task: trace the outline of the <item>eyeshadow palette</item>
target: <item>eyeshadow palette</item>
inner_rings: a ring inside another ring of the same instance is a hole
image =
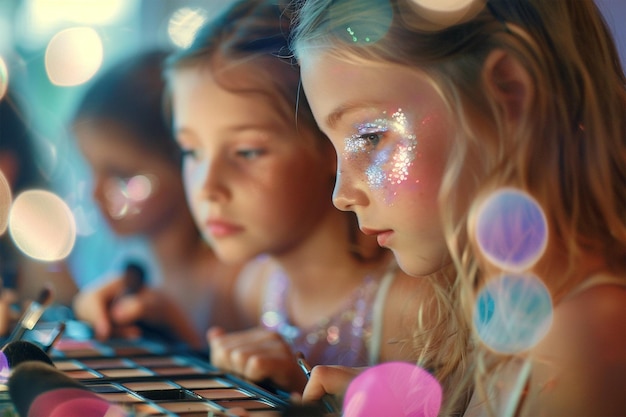
[[[199,353],[183,351],[170,351],[162,345],[151,341],[137,341],[115,340],[105,343],[91,340],[81,341],[61,338],[48,353],[56,367],[108,401],[122,405],[139,416],[179,416],[186,417],[222,415],[230,408],[244,408],[251,417],[276,417],[288,405],[288,398],[215,368]],[[0,386],[0,411],[9,401],[5,386]]]

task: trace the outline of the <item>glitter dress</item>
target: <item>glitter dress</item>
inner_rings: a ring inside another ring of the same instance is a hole
[[[362,284],[345,299],[342,308],[337,312],[311,327],[301,328],[293,325],[289,320],[286,307],[286,298],[289,281],[284,273],[276,273],[268,280],[261,319],[262,326],[279,333],[291,345],[294,352],[302,352],[311,365],[331,364],[355,367],[371,365],[377,361],[379,353],[380,326],[377,322],[382,320],[382,307],[387,290],[395,274],[395,268],[389,268],[382,280],[368,275],[364,278]]]

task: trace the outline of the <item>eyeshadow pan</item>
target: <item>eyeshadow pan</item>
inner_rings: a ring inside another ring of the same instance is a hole
[[[233,399],[248,398],[254,396],[240,389],[234,388],[230,389],[209,389],[193,390],[194,393],[204,398],[213,400],[216,399],[224,400],[225,399]]]
[[[138,377],[139,376],[147,376],[154,375],[150,371],[146,369],[136,368],[124,368],[120,369],[104,369],[99,371],[107,377],[112,378]]]
[[[114,347],[115,356],[120,356],[124,357],[136,355],[148,354],[153,353],[148,349],[143,347],[137,346],[124,346],[120,347]]]
[[[225,408],[230,408],[239,407],[243,408],[247,410],[256,410],[275,409],[274,405],[270,403],[260,399],[249,399],[247,400],[212,400],[217,404]]]
[[[191,389],[214,388],[226,388],[233,387],[233,384],[225,380],[216,378],[217,379],[197,379],[177,380],[173,381],[185,388]]]
[[[180,413],[189,412],[206,411],[204,412],[213,411],[221,411],[221,409],[214,405],[205,402],[197,401],[192,401],[184,402],[177,401],[179,402],[159,402],[158,405],[163,408],[169,411]]]
[[[155,406],[147,403],[142,403],[138,404],[134,404],[130,405],[131,410],[137,414],[142,416],[164,416],[163,411]]]
[[[155,374],[163,376],[185,375],[194,374],[200,374],[205,372],[204,370],[193,366],[180,366],[176,367],[152,368]]]
[[[130,362],[123,358],[104,358],[100,359],[86,359],[81,362],[87,367],[94,369],[119,368],[124,368],[130,366]]]
[[[72,370],[64,372],[66,375],[72,377],[70,378],[79,379],[85,379],[102,378],[102,375],[101,375],[94,371],[83,369],[81,370]]]
[[[140,391],[163,390],[178,388],[175,385],[167,381],[147,381],[145,382],[128,382],[121,384],[125,387],[133,391]]]
[[[74,358],[79,358],[95,356],[102,356],[102,352],[96,349],[88,348],[86,349],[81,349],[63,350],[65,357]]]
[[[199,398],[190,392],[183,389],[170,389],[168,390],[158,390],[138,392],[138,394],[149,400],[161,401],[164,400],[198,400]]]
[[[177,357],[160,357],[145,357],[133,358],[133,360],[136,364],[147,367],[160,367],[176,365],[187,362]]]
[[[65,361],[61,360],[62,361],[53,361],[53,362],[55,366],[58,370],[65,371],[83,369],[84,367],[80,362],[72,360]]]

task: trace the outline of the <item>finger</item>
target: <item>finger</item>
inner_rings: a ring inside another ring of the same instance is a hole
[[[266,339],[275,337],[272,333],[264,329],[260,331],[253,329],[225,334],[216,328],[209,331],[211,355],[211,360],[214,365],[222,369],[241,374],[244,373],[245,363],[250,353],[256,351],[263,344]]]
[[[0,335],[4,336],[8,333],[11,326],[11,317],[10,304],[6,302],[2,299],[0,299]]]
[[[228,360],[232,369],[236,372],[249,378],[255,380],[260,380],[270,376],[277,370],[281,370],[285,362],[291,361],[295,363],[295,359],[289,347],[280,336],[272,332],[249,332],[248,334],[242,335],[236,335],[226,342],[224,350],[229,353]]]
[[[244,373],[247,378],[256,381],[262,381],[269,378],[275,384],[287,391],[291,391],[302,392],[307,381],[306,376],[297,364],[295,358],[291,352],[285,353],[281,351],[272,350],[251,355],[248,359]]]
[[[73,304],[74,311],[78,319],[86,321],[92,324],[95,334],[98,339],[107,339],[111,333],[111,326],[108,308],[112,301],[123,291],[124,283],[121,278],[117,278],[97,288],[90,290],[82,290],[75,298]]]
[[[112,329],[112,334],[116,337],[124,339],[136,339],[140,338],[142,334],[141,330],[138,326],[134,325],[126,325],[122,326],[117,326]]]
[[[222,328],[218,326],[212,326],[214,327],[210,327],[206,333],[206,337],[208,342],[211,342],[211,340],[214,340],[226,334],[226,331]]]
[[[319,401],[325,394],[329,394],[339,396],[343,396],[350,382],[357,376],[359,371],[354,368],[339,366],[328,366],[321,365],[313,367],[310,378],[304,389],[303,396],[303,402]]]
[[[128,295],[122,297],[111,306],[110,314],[112,322],[116,325],[129,325],[143,319],[145,314],[145,308],[142,300],[140,297],[133,295]]]

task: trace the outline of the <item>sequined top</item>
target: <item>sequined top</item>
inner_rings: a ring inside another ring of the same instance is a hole
[[[313,326],[306,328],[299,328],[290,322],[286,307],[286,299],[289,282],[288,277],[283,273],[276,273],[268,280],[261,318],[261,325],[265,328],[278,332],[291,345],[294,352],[302,352],[311,365],[332,364],[356,367],[371,365],[370,343],[374,327],[374,321],[382,318],[376,316],[374,305],[384,296],[389,285],[381,285],[384,280],[392,279],[395,274],[390,270],[382,280],[368,275],[364,278],[362,284],[348,296],[339,311]]]

